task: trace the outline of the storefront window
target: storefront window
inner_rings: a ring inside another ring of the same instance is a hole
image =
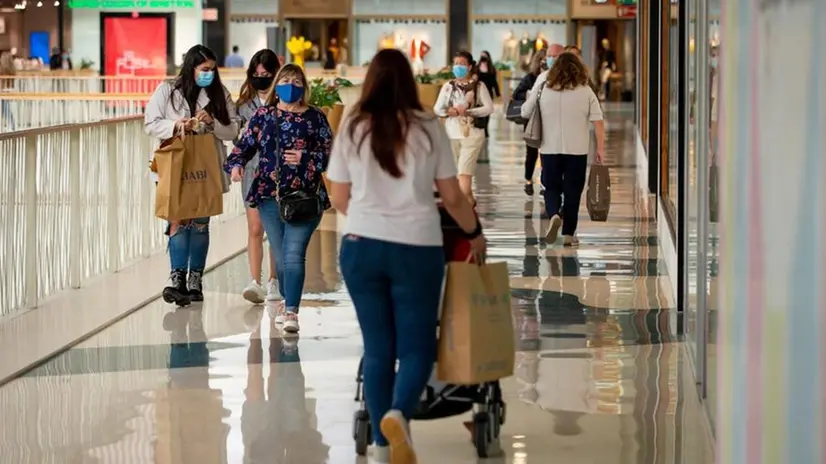
[[[663,59],[667,81],[663,83],[664,95],[667,95],[667,100],[664,104],[663,114],[667,114],[668,126],[663,128],[669,133],[664,141],[663,150],[666,158],[663,162],[664,176],[662,188],[666,214],[668,214],[675,237],[678,223],[677,211],[679,182],[678,175],[680,126],[679,128],[680,94],[680,77],[679,73],[681,52],[680,48],[679,7],[675,0],[670,0],[670,6],[667,2],[664,6],[668,12],[668,27],[663,28],[663,33],[668,35],[667,41],[662,42],[668,46],[664,50],[665,55]]]

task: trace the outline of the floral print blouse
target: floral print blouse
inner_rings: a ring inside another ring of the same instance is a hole
[[[278,109],[275,105],[258,108],[237,141],[224,166],[227,173],[236,167],[244,167],[258,151],[260,159],[253,182],[246,199],[249,204],[257,205],[265,200],[278,198],[278,192],[302,191],[309,192],[318,191],[323,209],[328,209],[330,205],[329,196],[323,181],[322,174],[327,168],[333,140],[332,130],[323,112],[313,106],[301,113],[290,112]],[[293,166],[284,163],[283,150],[301,150],[303,154],[299,165]]]

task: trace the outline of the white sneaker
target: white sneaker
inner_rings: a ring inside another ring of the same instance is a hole
[[[271,319],[273,319],[276,324],[283,324],[285,320],[285,314],[284,302],[282,301],[274,304],[271,303],[266,305],[268,313]]]
[[[394,464],[417,464],[417,459],[410,435],[408,422],[399,410],[390,410],[383,418],[380,425],[382,433],[388,439],[390,450],[390,461]]]
[[[280,295],[277,282],[275,279],[270,279],[267,285],[267,292],[266,297],[267,301],[276,301],[280,299]]]
[[[298,314],[290,312],[282,312],[283,322],[283,331],[289,334],[297,334],[300,329],[298,321]]]
[[[264,303],[266,295],[265,291],[257,281],[253,280],[243,291],[242,296],[243,294],[244,299],[254,304],[260,304]]]
[[[390,462],[390,450],[388,446],[380,446],[376,445],[372,447],[370,454],[372,463],[373,462],[385,464]]]

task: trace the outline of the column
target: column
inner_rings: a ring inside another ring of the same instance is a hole
[[[826,13],[826,2],[813,0],[797,2],[728,0],[722,2],[721,29],[720,148],[721,240],[718,351],[718,464],[821,463],[826,457],[823,433],[826,422],[826,239],[826,94],[821,76],[826,75],[826,35],[822,23]]]

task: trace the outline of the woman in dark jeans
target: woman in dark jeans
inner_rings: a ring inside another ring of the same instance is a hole
[[[530,64],[529,71],[521,80],[513,94],[513,100],[524,102],[527,98],[527,94],[533,87],[537,78],[540,74],[548,69],[546,61],[546,52],[544,49],[538,51],[533,57]],[[526,183],[524,189],[527,195],[534,195],[533,177],[539,156],[538,149],[526,145],[526,153],[524,177]],[[539,183],[543,184],[541,178]],[[542,189],[539,194],[542,194]]]
[[[502,96],[499,86],[497,78],[497,71],[488,51],[482,51],[477,68],[477,72],[478,80],[486,86],[492,99]],[[486,116],[485,123],[485,137],[489,138],[488,126],[490,118]]]

